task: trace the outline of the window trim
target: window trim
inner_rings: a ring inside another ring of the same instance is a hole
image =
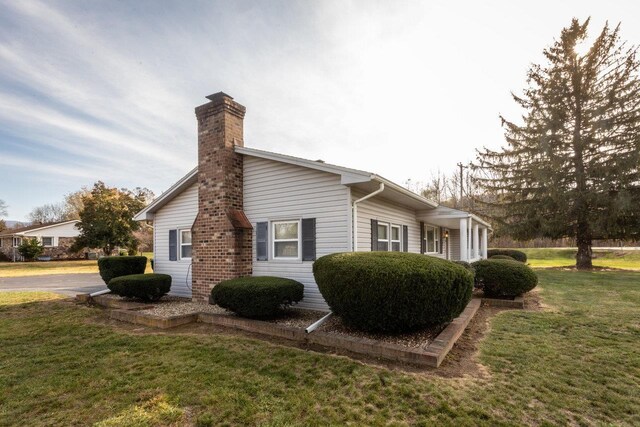
[[[391,233],[389,235],[389,240],[390,242],[389,247],[389,251],[394,252],[393,248],[393,244],[397,242],[399,248],[397,252],[402,252],[402,225],[394,224],[390,224],[390,229]],[[398,239],[396,240],[393,239],[393,230],[394,228],[398,230]]]
[[[293,219],[291,220],[279,220],[270,222],[271,226],[271,245],[272,249],[270,259],[274,260],[283,261],[298,261],[302,259],[302,255],[301,253],[302,247],[301,237],[302,239],[301,226],[301,219]],[[276,225],[281,224],[288,224],[292,223],[297,223],[297,239],[276,239],[276,234],[275,229]],[[281,242],[297,242],[297,257],[288,257],[276,256],[276,244]]]
[[[23,241],[22,237],[13,237],[12,242],[12,246],[13,248],[17,248],[21,245]],[[16,244],[16,241],[20,242]]]
[[[187,244],[188,243],[183,243],[182,239],[182,234],[183,232],[187,232],[192,233],[192,230],[189,228],[181,228],[183,229],[178,229],[178,237],[177,235],[178,241],[178,255],[178,260],[190,260],[193,258],[191,257],[183,257],[182,254],[182,250],[183,246],[191,246],[192,248],[192,242]]]
[[[43,247],[54,247],[55,240],[53,236],[41,236],[40,241],[41,239],[41,245],[42,243]],[[49,245],[44,244],[44,239],[51,239],[51,244]]]
[[[425,224],[424,236],[425,244],[425,254],[440,254],[440,235],[439,231],[440,227],[428,224]],[[429,229],[433,229],[434,233],[434,251],[429,252],[428,238],[428,234]]]
[[[387,245],[387,251],[390,251],[391,242],[390,239],[391,237],[390,232],[390,228],[391,224],[387,222],[380,222],[380,220],[377,224],[377,227],[385,227],[387,231],[386,233],[387,237],[386,239],[381,239],[380,237],[379,228],[377,231],[377,242],[376,246],[379,251],[380,242],[385,242]]]

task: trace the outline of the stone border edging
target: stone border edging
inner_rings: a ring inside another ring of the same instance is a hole
[[[137,306],[128,309],[119,307],[110,310],[109,317],[116,320],[162,329],[167,329],[194,322],[200,322],[253,333],[265,336],[287,339],[302,344],[318,345],[327,349],[342,350],[357,354],[426,367],[438,367],[466,328],[481,305],[481,299],[474,298],[468,304],[461,314],[455,319],[425,348],[411,348],[391,343],[386,343],[368,338],[345,336],[319,331],[307,334],[304,329],[258,320],[249,319],[233,316],[202,312],[173,316],[165,318],[140,312]],[[111,309],[116,304],[107,305],[114,300],[107,298],[94,297],[93,302]],[[83,296],[79,296],[78,301],[91,301]],[[126,305],[136,304],[127,302]]]
[[[501,307],[517,309],[524,309],[524,298],[522,295],[516,297],[512,300],[504,299],[492,298],[488,298],[482,297],[482,302],[490,306],[497,307]]]

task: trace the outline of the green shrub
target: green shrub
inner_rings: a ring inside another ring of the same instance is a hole
[[[23,256],[25,260],[29,261],[33,260],[44,252],[44,246],[35,238],[30,239],[25,239],[18,247],[18,253]]]
[[[488,258],[491,259],[497,259],[510,260],[514,261],[516,260],[512,257],[507,255],[494,255]]]
[[[487,253],[487,257],[490,258],[497,255],[505,255],[523,263],[527,261],[527,257],[526,253],[518,250],[510,249],[489,249]]]
[[[259,277],[255,276],[232,279],[217,284],[211,291],[211,303],[230,310],[244,317],[256,318],[273,316],[277,314],[283,309],[302,300],[305,286],[294,280],[284,278],[267,276]]]
[[[476,271],[475,281],[482,288],[485,295],[491,297],[501,297],[499,296],[512,297],[517,296],[532,290],[537,285],[538,279],[534,271],[529,267],[523,263],[512,260],[494,259],[483,260],[473,263]]]
[[[123,297],[136,298],[146,301],[155,301],[159,299],[170,291],[172,279],[170,275],[152,273],[150,274],[141,274],[125,275],[116,277],[109,281],[108,288],[115,294]]]
[[[419,254],[391,252],[354,252],[350,253],[337,253],[321,257],[313,265],[314,277],[321,293],[334,313],[340,316],[344,322],[356,328],[367,331],[397,332],[408,331],[434,324],[438,324],[450,321],[461,313],[471,298],[473,286],[473,275],[466,269],[452,262]]]
[[[117,277],[136,274],[143,274],[146,268],[147,258],[143,256],[111,256],[98,259],[98,264],[100,275],[104,282],[108,285],[112,279]]]
[[[460,261],[453,261],[454,263],[463,267],[469,271],[473,274],[475,274],[475,270],[473,266],[469,263],[465,261]]]

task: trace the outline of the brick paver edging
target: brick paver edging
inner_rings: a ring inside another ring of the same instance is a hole
[[[366,338],[345,336],[318,331],[307,334],[304,329],[263,321],[210,313],[195,313],[164,318],[140,312],[138,307],[128,309],[112,309],[109,314],[110,318],[151,327],[166,329],[193,322],[201,322],[271,337],[282,338],[304,344],[318,345],[329,349],[342,350],[371,357],[378,358],[428,367],[435,367],[439,366],[476,313],[481,304],[481,299],[472,299],[460,315],[455,319],[425,348],[409,348],[397,344],[387,343]],[[106,302],[94,299],[101,306]]]

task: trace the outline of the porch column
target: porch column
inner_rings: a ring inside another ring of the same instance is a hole
[[[473,258],[479,258],[480,256],[479,234],[479,224],[475,223],[473,226]]]
[[[468,261],[468,237],[467,222],[467,218],[461,218],[460,221],[460,260],[464,261]]]
[[[486,227],[485,226],[482,230],[482,255],[481,255],[483,259],[487,259],[488,247],[488,231]]]

